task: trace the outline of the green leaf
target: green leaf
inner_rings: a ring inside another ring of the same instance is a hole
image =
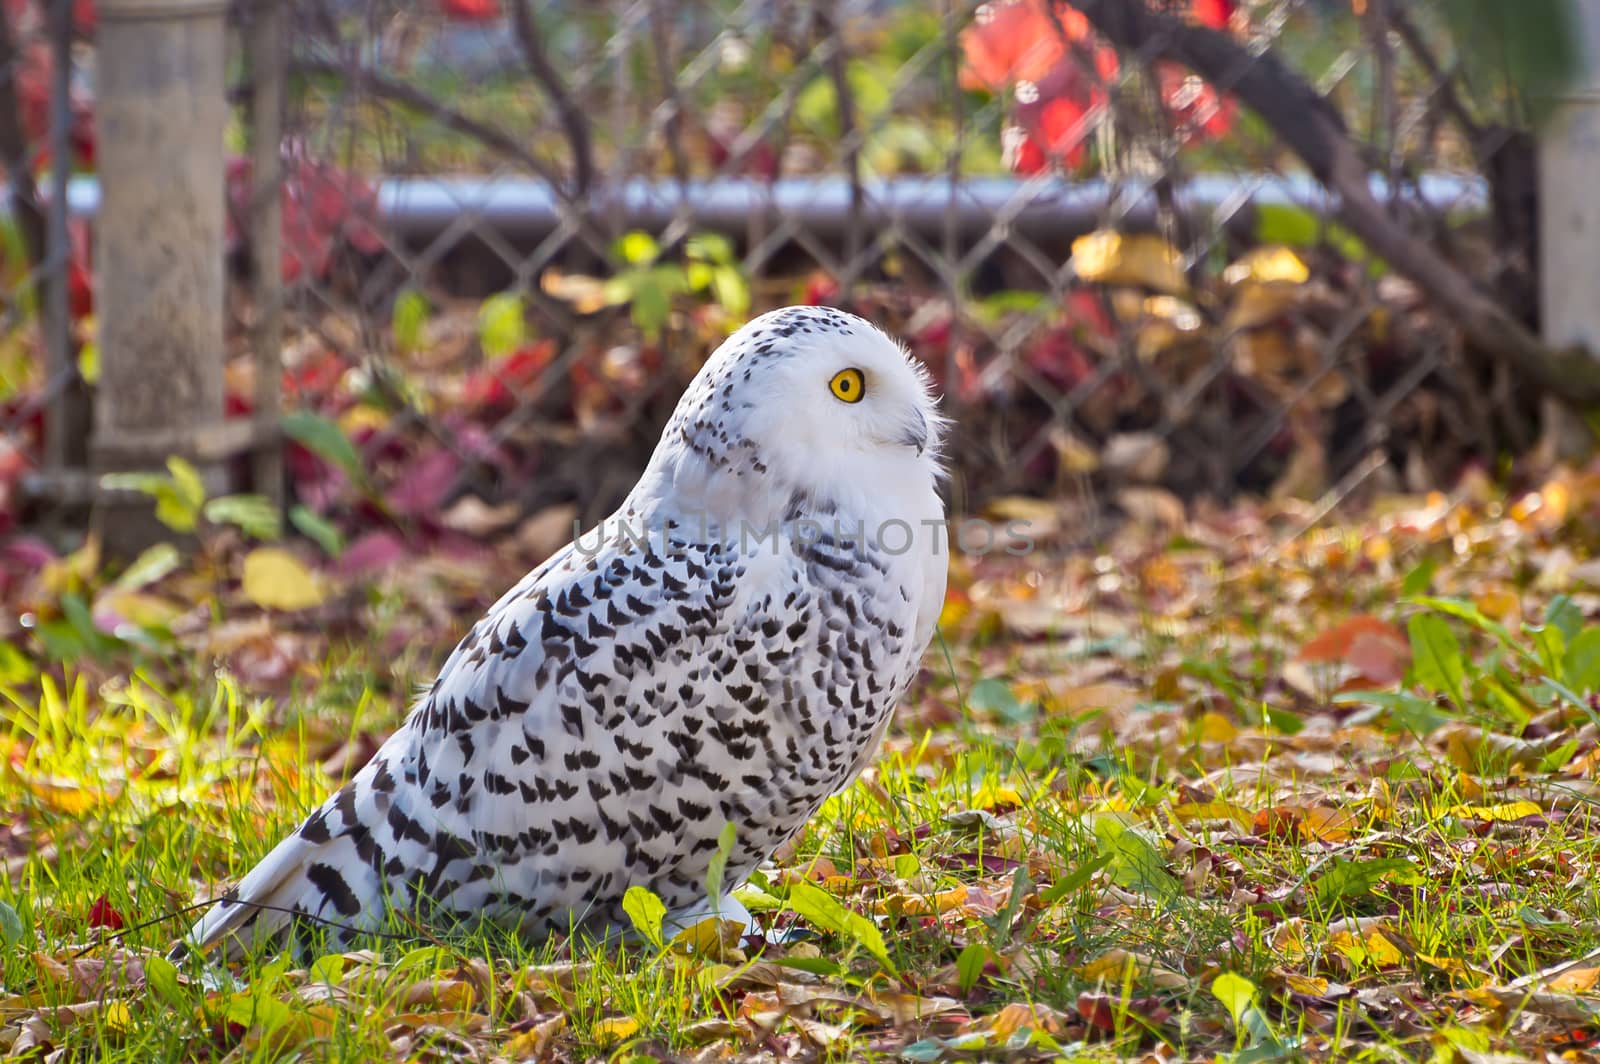
[[[1224,972],[1216,977],[1210,988],[1213,995],[1225,1006],[1236,1025],[1241,1025],[1245,1012],[1255,1004],[1258,992],[1254,983],[1242,976],[1229,972]]]
[[[285,434],[318,456],[343,470],[354,482],[360,483],[364,479],[360,453],[335,421],[309,411],[292,411],[283,416],[280,423]]]
[[[1094,832],[1102,852],[1110,857],[1109,872],[1114,882],[1123,887],[1146,894],[1163,902],[1175,901],[1181,891],[1180,883],[1166,868],[1165,858],[1142,833],[1113,817],[1107,816],[1095,821]]]
[[[736,266],[727,265],[717,267],[713,272],[711,278],[712,291],[719,305],[733,317],[742,318],[748,313],[751,302],[749,285],[740,270]]]
[[[837,96],[832,80],[827,75],[817,75],[795,97],[793,115],[800,124],[819,134],[837,136],[839,131]]]
[[[21,918],[16,909],[7,902],[0,900],[0,946],[10,949],[17,947],[22,941],[25,931]]]
[[[994,714],[1009,724],[1025,724],[1037,717],[1038,707],[1032,703],[1023,703],[1014,693],[1009,683],[997,678],[986,678],[973,684],[967,695],[966,702],[968,710]]]
[[[478,319],[479,342],[485,357],[492,360],[505,358],[523,346],[525,339],[525,321],[523,305],[520,295],[508,292],[490,296],[480,305]]]
[[[988,946],[979,942],[972,942],[967,945],[958,956],[956,963],[958,978],[958,986],[963,994],[970,993],[983,973],[985,967],[990,961],[992,954]]]
[[[137,557],[112,585],[117,590],[136,590],[155,582],[175,570],[181,564],[181,557],[176,547],[168,542],[150,546]]]
[[[320,957],[307,967],[307,979],[309,983],[338,986],[346,963],[345,956],[338,954],[329,954]]]
[[[736,828],[734,822],[728,821],[719,832],[717,850],[712,854],[708,862],[705,884],[707,897],[714,903],[723,897],[723,888],[727,862],[730,858],[736,837]]]
[[[658,242],[651,234],[642,231],[634,230],[625,234],[617,243],[617,253],[624,262],[632,266],[649,266],[659,257],[660,249]]]
[[[38,670],[20,648],[10,641],[0,642],[0,687],[15,687],[32,681],[38,676]]]
[[[1582,610],[1568,595],[1555,595],[1545,610],[1545,624],[1557,628],[1569,643],[1577,636],[1583,627],[1584,617]]]
[[[687,264],[685,271],[685,277],[689,290],[693,292],[702,292],[711,286],[715,267],[707,263],[698,261],[692,261]]]
[[[282,537],[282,521],[278,507],[264,496],[255,494],[240,494],[220,497],[212,500],[205,505],[203,512],[206,519],[214,524],[230,524],[239,528],[247,535],[259,540],[274,541]]]
[[[1317,244],[1321,231],[1321,221],[1315,213],[1302,207],[1289,204],[1261,203],[1255,207],[1256,241],[1262,244],[1280,244],[1295,247],[1307,247]]]
[[[644,886],[634,885],[626,890],[622,905],[624,912],[629,918],[636,932],[658,950],[663,948],[662,926],[666,913],[666,907],[659,897]]]
[[[154,496],[165,490],[170,490],[170,478],[162,474],[150,472],[122,472],[104,474],[100,479],[101,488],[109,491],[136,492]]]
[[[197,513],[206,500],[207,494],[203,479],[195,466],[180,456],[168,457],[167,464],[178,501],[183,505],[188,512]]]
[[[1386,879],[1397,883],[1414,885],[1425,882],[1426,878],[1413,863],[1403,858],[1385,858],[1357,861],[1335,858],[1315,883],[1313,889],[1316,903],[1326,909],[1345,898],[1366,896],[1379,883]]]
[[[821,957],[780,957],[773,962],[777,965],[825,977],[840,977],[846,973],[847,969],[837,962]]]
[[[790,908],[815,926],[850,939],[869,953],[884,969],[897,978],[899,974],[888,954],[881,932],[871,920],[851,910],[821,888],[806,882],[797,882],[791,888],[787,900]]]
[[[676,267],[660,266],[643,271],[634,278],[630,295],[630,316],[636,326],[650,339],[657,339],[670,318],[672,295],[687,289],[686,275]]]
[[[1420,735],[1427,735],[1440,726],[1454,719],[1453,715],[1442,711],[1433,701],[1405,691],[1367,691],[1338,692],[1330,700],[1335,704],[1369,704],[1386,708],[1390,711],[1388,721],[1390,729]]]
[[[1306,208],[1290,204],[1261,204],[1256,207],[1256,239],[1260,244],[1280,244],[1300,248],[1328,246],[1350,261],[1368,263],[1368,274],[1375,277],[1387,272],[1385,264],[1373,257],[1360,239],[1342,225],[1326,221],[1321,215]]]
[[[402,352],[416,351],[421,345],[424,331],[432,313],[428,299],[419,291],[408,289],[397,296],[392,313],[391,328],[395,345]]]
[[[730,895],[752,913],[781,911],[783,907],[782,902],[761,888],[747,882],[731,891]]]
[[[1562,674],[1562,662],[1566,655],[1567,638],[1561,629],[1552,624],[1547,623],[1539,626],[1524,626],[1524,634],[1531,639],[1541,668],[1549,675],[1558,676]]]
[[[258,985],[256,992],[237,995],[228,1001],[224,1014],[227,1021],[247,1027],[259,1027],[262,1033],[269,1034],[290,1022],[293,1017],[291,1008]]]
[[[1037,314],[1044,312],[1048,297],[1044,292],[1020,290],[1004,290],[974,299],[969,305],[981,318],[990,323],[995,323],[1008,314],[1014,313]]]
[[[1563,658],[1559,678],[1566,685],[1581,695],[1600,689],[1600,626],[1591,626],[1581,630],[1570,643]]]
[[[1408,631],[1414,662],[1413,669],[1417,683],[1429,691],[1446,695],[1458,709],[1464,709],[1466,704],[1463,687],[1466,676],[1466,665],[1459,642],[1446,621],[1436,615],[1421,613],[1413,616],[1408,623]]]
[[[690,237],[686,244],[686,253],[689,258],[722,265],[732,265],[736,260],[733,244],[725,235],[713,232],[701,232]]]
[[[297,504],[290,509],[289,518],[294,527],[316,543],[329,557],[336,558],[342,553],[344,546],[342,535],[333,524],[303,505]]]
[[[1505,647],[1526,660],[1533,661],[1533,655],[1511,633],[1504,625],[1488,617],[1473,603],[1461,599],[1424,596],[1418,596],[1404,601],[1456,618],[1493,637]]]
[[[430,968],[435,971],[454,962],[454,957],[450,950],[436,945],[426,945],[414,948],[402,955],[390,971],[391,976],[415,968]]]
[[[1408,598],[1425,595],[1431,587],[1438,564],[1431,558],[1425,558],[1408,572],[1402,581],[1401,597]]]
[[[180,983],[178,970],[170,961],[158,954],[154,954],[144,959],[144,972],[148,987],[170,1006],[176,1009],[187,1009],[190,1003]]]
[[[1580,747],[1578,739],[1572,739],[1546,754],[1540,761],[1537,772],[1541,774],[1551,774],[1559,771],[1569,763]]]
[[[1082,863],[1068,875],[1055,881],[1041,896],[1041,901],[1047,906],[1052,906],[1087,886],[1095,874],[1111,863],[1114,856],[1110,853],[1102,853]]]

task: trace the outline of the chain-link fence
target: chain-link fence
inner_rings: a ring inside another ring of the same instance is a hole
[[[751,313],[790,302],[829,302],[861,312],[902,338],[936,375],[959,429],[950,449],[958,508],[1004,493],[1052,494],[1159,485],[1180,493],[1320,495],[1360,481],[1415,489],[1444,483],[1464,461],[1527,448],[1539,430],[1525,358],[1537,311],[1533,142],[1499,71],[1476,66],[1459,22],[1436,0],[1161,0],[1154,2],[779,0],[527,4],[524,0],[300,0],[237,10],[228,172],[229,414],[276,418],[279,352],[293,495],[314,516],[378,506],[389,518],[480,531],[562,503],[597,518],[631,486],[679,392],[711,347]],[[63,391],[60,353],[48,373],[13,393],[35,404]],[[279,143],[280,197],[254,192]]]

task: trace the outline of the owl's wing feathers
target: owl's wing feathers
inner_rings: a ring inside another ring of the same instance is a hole
[[[672,906],[690,905],[704,892],[700,873],[726,821],[741,829],[728,874],[749,870],[860,768],[856,749],[881,727],[904,682],[920,648],[911,645],[917,607],[897,585],[863,593],[847,563],[813,551],[779,565],[735,557],[724,545],[670,542],[664,550],[613,547],[591,556],[572,546],[510,590],[460,643],[409,718],[354,779],[311,815],[193,927],[189,942],[205,950],[232,935],[253,939],[273,936],[296,914],[370,928],[386,904],[406,912],[433,905],[453,914],[499,916],[556,928],[598,903],[600,920],[620,919],[615,902],[629,883],[646,882]]]

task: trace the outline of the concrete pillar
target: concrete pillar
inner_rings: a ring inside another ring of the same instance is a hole
[[[1541,322],[1544,337],[1554,348],[1580,344],[1600,357],[1600,197],[1595,196],[1595,175],[1600,172],[1600,0],[1574,0],[1572,8],[1582,47],[1583,73],[1557,104],[1540,136],[1539,165]],[[1545,445],[1556,457],[1582,457],[1593,449],[1593,436],[1575,411],[1548,400],[1545,406]]]
[[[224,238],[225,0],[100,0],[97,44],[96,117],[101,200],[94,237],[98,281],[97,316],[102,364],[90,458],[97,472],[162,469],[168,456],[180,455],[197,464],[213,493],[224,489],[221,460],[241,444],[223,423]],[[108,550],[126,554],[171,534],[156,522],[146,498],[102,491],[97,495],[95,524]]]

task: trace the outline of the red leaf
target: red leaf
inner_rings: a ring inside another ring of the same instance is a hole
[[[1208,83],[1183,67],[1168,63],[1158,64],[1157,73],[1161,96],[1166,107],[1168,120],[1187,143],[1213,139],[1224,135],[1233,127],[1237,106],[1232,96],[1220,94]]]
[[[410,554],[403,540],[392,531],[377,530],[365,534],[350,542],[334,565],[335,574],[343,580],[393,567],[405,559]]]
[[[1253,817],[1252,834],[1258,837],[1279,840],[1298,838],[1299,829],[1304,817],[1300,809],[1292,806],[1274,806],[1257,812]]]
[[[286,283],[306,275],[320,279],[326,276],[340,241],[365,254],[375,254],[385,246],[377,230],[377,191],[364,178],[326,163],[311,159],[300,144],[288,144],[283,151],[285,179],[281,190],[282,235],[281,274]],[[231,249],[243,242],[238,223],[248,218],[253,195],[253,164],[248,158],[232,157],[227,164],[228,201],[227,238]]]
[[[809,305],[831,305],[839,298],[841,289],[837,281],[830,275],[823,271],[816,271],[809,276],[806,283],[802,302]]]
[[[503,359],[492,362],[474,371],[464,382],[463,401],[467,406],[481,409],[511,406],[519,392],[526,390],[537,382],[551,362],[556,352],[556,343],[548,338],[520,349]]]
[[[502,11],[498,0],[439,0],[440,10],[446,17],[456,21],[469,22],[483,22],[495,20],[502,16]]]
[[[1089,25],[1083,15],[1064,3],[1049,4],[1044,0],[991,0],[978,8],[973,23],[959,35],[964,60],[958,81],[962,88],[1000,91],[1015,82],[1040,80],[1067,53],[1063,40],[1080,41],[1089,37]]]
[[[102,894],[93,904],[90,910],[88,920],[88,926],[92,928],[108,928],[112,930],[121,930],[125,925],[125,921],[122,915],[112,907],[106,896]]]
[[[1410,645],[1407,636],[1392,624],[1372,615],[1356,615],[1312,639],[1302,646],[1296,657],[1298,661],[1325,664],[1335,663],[1348,665],[1356,671],[1358,677],[1374,685],[1385,686],[1401,679],[1410,660]]]
[[[1032,342],[1024,353],[1024,361],[1034,370],[1062,391],[1068,391],[1085,380],[1093,373],[1093,367],[1084,351],[1066,328],[1056,328],[1047,332]]]
[[[1192,0],[1191,15],[1196,22],[1215,29],[1224,30],[1229,28],[1231,18],[1237,6],[1237,0]]]
[[[458,478],[462,464],[461,458],[453,452],[441,448],[427,452],[416,460],[405,472],[399,483],[386,496],[386,502],[394,512],[408,516],[423,516],[435,513]]]

